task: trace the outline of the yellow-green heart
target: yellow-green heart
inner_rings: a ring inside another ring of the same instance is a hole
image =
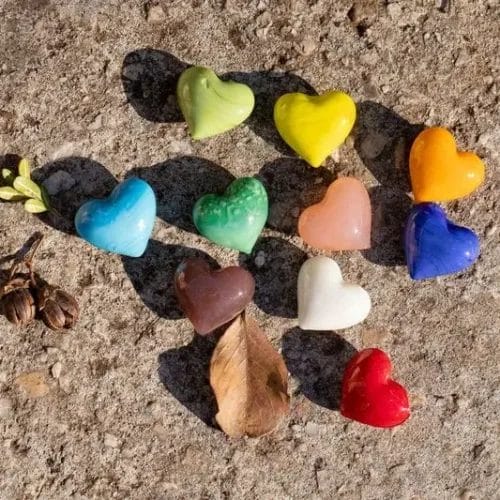
[[[210,240],[218,244],[250,254],[266,222],[268,214],[268,197],[264,186],[260,181],[252,177],[238,179],[232,182],[223,195],[209,194],[205,195],[198,200],[193,209],[193,217],[194,223],[200,233]]]
[[[338,91],[331,91],[319,96],[311,96],[301,93],[291,93],[283,95],[277,100],[274,109],[274,118],[277,129],[284,140],[298,155],[314,167],[319,167],[328,156],[344,142],[354,125],[356,116],[356,107],[354,102],[348,94]]]
[[[177,97],[180,108],[188,125],[191,136],[195,139],[202,139],[225,132],[241,124],[252,112],[255,100],[252,90],[246,85],[237,82],[220,80],[212,69],[196,66],[187,69],[181,74],[177,86]]]

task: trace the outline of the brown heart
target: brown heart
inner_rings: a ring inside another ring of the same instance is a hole
[[[215,270],[211,270],[207,262],[201,259],[194,258],[183,261],[176,270],[174,284],[175,292],[181,308],[198,333],[202,335],[208,334],[217,328],[232,320],[242,312],[253,297],[255,288],[255,283],[251,274],[241,267],[233,266]]]

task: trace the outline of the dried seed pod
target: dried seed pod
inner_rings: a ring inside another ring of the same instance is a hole
[[[17,326],[26,326],[34,319],[36,314],[35,301],[30,286],[30,278],[26,275],[16,274],[3,285],[0,289],[0,309],[9,321]]]
[[[69,294],[57,286],[53,286],[43,282],[39,287],[37,293],[37,304],[38,310],[43,321],[50,329],[54,330],[69,329],[73,327],[79,316],[79,306],[75,299]]]

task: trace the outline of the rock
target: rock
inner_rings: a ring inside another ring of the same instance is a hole
[[[481,134],[478,139],[478,144],[482,146],[490,152],[494,157],[498,157],[500,154],[500,125]]]
[[[256,266],[260,268],[260,267],[264,266],[266,259],[265,253],[263,251],[259,251],[256,256],[254,261]]]
[[[49,195],[55,195],[61,192],[67,191],[73,187],[76,183],[75,179],[68,173],[61,170],[56,172],[46,179],[43,184]]]
[[[319,431],[319,425],[313,422],[307,422],[305,429],[306,434],[313,436],[314,435],[318,435]]]
[[[39,398],[47,395],[49,391],[49,387],[45,381],[45,377],[43,373],[39,372],[33,372],[29,373],[24,373],[15,378],[15,383],[19,388],[25,392],[28,397],[33,398]]]
[[[360,145],[362,154],[368,159],[374,159],[378,157],[382,152],[384,148],[388,141],[388,137],[384,135],[374,132],[372,132],[365,136]]]
[[[13,408],[12,401],[7,397],[3,397],[1,398],[0,399],[0,419],[6,418],[10,416],[12,412]]]
[[[165,13],[161,5],[154,5],[150,7],[149,8],[147,12],[147,21],[152,24],[161,24],[165,19],[166,18]]]
[[[61,362],[57,361],[51,368],[51,373],[53,377],[53,378],[57,379],[60,377],[62,369],[62,365]]]
[[[303,55],[308,56],[312,54],[316,49],[317,45],[315,40],[314,39],[310,37],[306,37],[302,42],[300,45],[300,50]]]
[[[497,229],[497,225],[496,225],[493,223],[492,223],[486,228],[485,235],[486,237],[490,237],[494,235],[496,233]]]
[[[100,129],[102,126],[103,119],[102,114],[98,113],[96,116],[93,120],[88,126],[88,129],[94,131]]]
[[[397,3],[391,3],[387,5],[387,11],[389,15],[389,16],[393,21],[397,20],[401,17],[402,13],[402,9],[400,5]]]
[[[121,443],[119,439],[115,436],[107,432],[104,436],[104,446],[110,448],[115,448],[113,449],[119,448]]]

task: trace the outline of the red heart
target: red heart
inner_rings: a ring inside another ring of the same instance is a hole
[[[236,266],[232,266],[222,269],[212,270],[206,261],[194,258],[183,261],[177,269],[175,275],[174,285],[177,298],[182,309],[199,334],[205,335],[228,322],[241,313],[252,299],[254,294],[255,283],[251,274],[243,268]]]
[[[359,352],[350,360],[345,370],[342,385],[342,395],[340,409],[342,416],[376,427],[394,427],[404,422],[410,415],[408,396],[405,388],[390,378],[392,367],[390,359],[382,350],[371,348]]]

